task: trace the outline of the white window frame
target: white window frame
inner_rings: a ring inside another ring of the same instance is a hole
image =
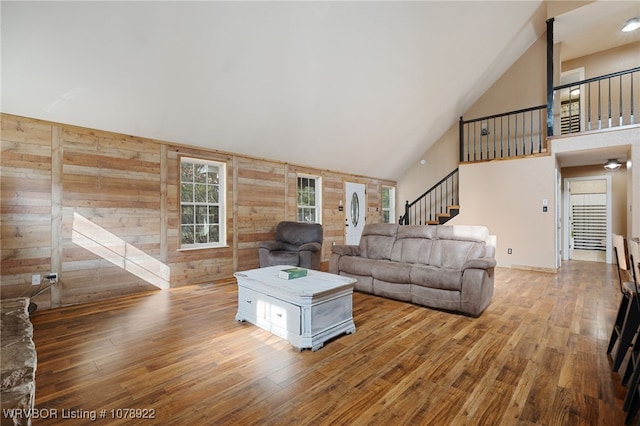
[[[296,218],[297,222],[314,223],[322,224],[322,177],[314,175],[298,174],[296,178]],[[305,204],[300,204],[300,179],[307,179],[315,181],[315,194],[314,192],[315,205],[313,206]],[[315,220],[300,220],[300,209],[308,208],[311,207],[315,209]]]
[[[226,225],[226,163],[189,157],[180,157],[178,178],[179,182],[179,246],[181,250],[223,247],[227,246]],[[210,182],[206,179],[197,183],[195,172],[191,182],[183,181],[183,167],[186,163],[197,166],[218,168],[218,181]],[[218,226],[218,241],[208,241],[211,234],[207,233],[207,241],[195,241],[195,235],[198,227],[206,227],[213,224],[209,222],[212,212],[211,207],[217,207],[217,215],[218,223],[212,223]],[[183,238],[183,228],[193,225],[194,229],[194,240],[185,242]],[[195,185],[204,185],[206,200],[195,200]],[[207,209],[207,215],[201,215],[204,219],[201,224],[196,223],[197,219],[196,209],[203,209]],[[193,207],[193,216],[190,223],[183,215],[188,207]],[[183,196],[189,192],[185,190],[189,184],[193,186],[190,192],[193,196],[191,200],[183,200]],[[217,186],[217,200],[209,197],[215,194],[214,190]]]
[[[381,221],[384,223],[396,223],[395,205],[396,201],[395,198],[396,188],[392,186],[388,186],[382,185],[381,202]],[[383,194],[385,190],[389,190],[389,206],[385,208],[383,201]],[[389,213],[389,222],[384,222],[384,215],[385,211]]]

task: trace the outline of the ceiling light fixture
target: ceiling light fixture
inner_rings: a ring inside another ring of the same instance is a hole
[[[604,168],[608,170],[612,171],[616,170],[621,167],[621,162],[616,159],[610,159],[604,164]]]
[[[625,24],[622,29],[623,32],[630,32],[640,28],[640,19],[639,17],[635,17],[630,19],[625,23]]]

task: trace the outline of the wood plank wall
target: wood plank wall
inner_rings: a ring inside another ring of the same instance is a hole
[[[367,189],[367,223],[378,223],[381,217],[381,190],[383,185],[395,186],[395,182],[290,164],[277,161],[184,146],[161,141],[1,114],[0,206],[0,294],[2,298],[32,295],[39,287],[31,286],[31,275],[59,272],[60,283],[34,298],[40,309],[80,303],[156,289],[164,284],[172,287],[213,282],[231,277],[235,271],[258,267],[258,242],[273,238],[275,226],[282,220],[296,220],[296,179],[298,174],[322,176],[324,241],[322,259],[328,262],[331,244],[344,244],[345,212],[338,210],[339,200],[344,199],[345,181],[364,183]],[[227,247],[213,249],[179,250],[179,163],[181,155],[223,162],[227,164]]]

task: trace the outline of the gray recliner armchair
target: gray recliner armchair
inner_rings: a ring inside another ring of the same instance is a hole
[[[302,223],[285,221],[279,223],[276,228],[275,240],[269,241],[264,241],[259,243],[259,257],[260,267],[264,267],[278,265],[284,265],[297,266],[310,269],[319,270],[321,258],[321,252],[323,237],[323,230],[322,225],[318,224]]]

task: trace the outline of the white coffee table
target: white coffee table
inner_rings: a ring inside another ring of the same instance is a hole
[[[299,350],[310,348],[315,351],[322,347],[327,340],[344,333],[350,334],[355,332],[356,328],[352,317],[352,303],[353,285],[356,279],[308,269],[308,276],[289,280],[278,277],[279,271],[291,267],[283,265],[238,272],[234,274],[238,282],[238,311],[235,320],[249,322],[287,340]]]

